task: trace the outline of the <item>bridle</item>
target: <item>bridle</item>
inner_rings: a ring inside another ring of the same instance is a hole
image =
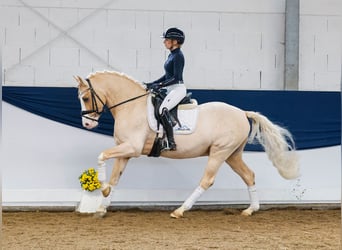
[[[106,105],[95,91],[89,79],[87,77],[86,80],[88,83],[89,87],[85,90],[80,93],[79,96],[83,95],[86,91],[90,91],[91,95],[92,104],[92,108],[91,110],[81,111],[81,116],[86,118],[87,119],[98,122],[98,120],[91,117],[85,115],[87,115],[93,113],[100,115],[108,110],[108,111],[114,108],[124,104],[140,98],[149,94],[149,92],[129,99],[121,102],[112,106],[108,107],[106,107]],[[97,102],[97,98],[103,106],[102,110],[100,112],[99,110]]]

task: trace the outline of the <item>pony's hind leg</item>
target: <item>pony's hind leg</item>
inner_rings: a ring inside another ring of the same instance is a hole
[[[182,206],[177,209],[169,215],[173,218],[179,218],[183,217],[184,212],[190,210],[195,202],[199,199],[202,194],[213,184],[217,173],[219,168],[222,164],[224,161],[220,156],[218,157],[213,155],[209,157],[207,166],[206,167],[204,174],[200,182],[200,184],[187,199],[182,205]]]
[[[242,158],[242,150],[238,150],[238,151],[231,155],[226,161],[226,163],[230,165],[233,170],[241,177],[248,187],[248,189],[250,200],[250,205],[247,209],[243,210],[242,215],[249,216],[253,214],[254,212],[258,211],[260,207],[255,185],[255,177],[254,172],[250,169],[248,167],[245,163]]]

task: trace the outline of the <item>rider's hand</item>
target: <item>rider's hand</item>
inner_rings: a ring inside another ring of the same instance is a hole
[[[147,91],[148,90],[152,90],[156,91],[157,90],[161,87],[159,83],[155,83],[151,82],[153,83],[145,83]]]
[[[144,83],[144,85],[145,85],[147,90],[152,89],[152,86],[156,83],[151,82],[153,83]]]

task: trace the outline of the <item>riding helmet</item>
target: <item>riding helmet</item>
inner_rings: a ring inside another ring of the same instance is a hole
[[[184,32],[177,28],[170,28],[165,32],[163,33],[162,38],[171,39],[178,40],[176,41],[180,44],[183,44],[185,39],[185,37]]]

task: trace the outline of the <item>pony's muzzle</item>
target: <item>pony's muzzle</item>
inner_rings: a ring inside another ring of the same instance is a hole
[[[100,117],[91,117],[87,115],[83,115],[82,118],[82,123],[83,127],[84,127],[88,129],[92,129],[98,126],[98,118]]]

